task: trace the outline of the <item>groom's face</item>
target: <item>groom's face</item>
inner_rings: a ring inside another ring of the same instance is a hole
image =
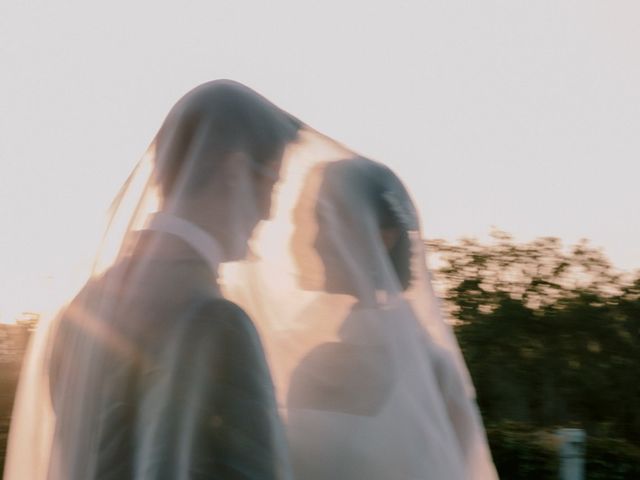
[[[243,258],[246,254],[249,242],[257,225],[263,220],[267,220],[271,216],[272,198],[274,188],[279,179],[282,162],[283,149],[279,149],[276,154],[264,159],[256,159],[244,154],[238,156],[229,167],[234,171],[231,177],[235,179],[226,183],[217,193],[213,205],[223,205],[223,211],[218,217],[219,224],[218,237],[222,242],[227,253],[228,260],[237,260]]]
[[[274,187],[279,180],[282,163],[282,148],[273,157],[261,162],[252,162],[251,168],[252,174],[252,180],[255,194],[257,217],[255,227],[259,221],[269,219],[271,215],[272,199]]]

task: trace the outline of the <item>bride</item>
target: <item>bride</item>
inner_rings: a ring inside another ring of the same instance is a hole
[[[442,317],[432,289],[416,210],[403,184],[386,166],[359,156],[306,126],[285,156],[282,180],[274,198],[274,216],[262,225],[253,243],[254,260],[226,273],[225,291],[254,317],[265,347],[286,429],[294,478],[309,480],[429,480],[492,480],[497,478],[474,397],[474,389],[452,330]]]
[[[300,266],[302,288],[324,291],[327,295],[316,302],[331,302],[332,295],[353,299],[345,318],[337,320],[335,338],[318,344],[306,353],[292,372],[287,398],[288,434],[295,474],[302,479],[480,479],[495,478],[478,414],[465,384],[465,374],[459,370],[453,353],[436,343],[421,325],[411,306],[411,298],[427,287],[418,273],[420,260],[412,257],[422,251],[413,241],[418,228],[416,213],[402,184],[386,167],[364,158],[352,158],[318,166],[310,172],[305,193],[297,205],[295,217],[298,221],[291,247]],[[302,315],[301,322],[323,322],[331,319],[313,315],[310,308]],[[309,234],[309,218],[315,218],[313,233]]]

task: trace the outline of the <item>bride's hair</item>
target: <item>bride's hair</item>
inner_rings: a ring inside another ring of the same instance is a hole
[[[412,246],[410,232],[418,229],[416,215],[407,192],[393,172],[385,166],[366,158],[359,157],[327,164],[323,169],[323,179],[319,195],[319,207],[324,201],[333,204],[334,210],[350,228],[357,228],[359,224],[363,230],[361,234],[367,234],[360,212],[372,211],[379,230],[394,229],[398,235],[394,244],[387,250],[390,262],[395,272],[400,287],[405,290],[410,286],[412,278]],[[345,212],[354,212],[349,218],[344,218]]]
[[[248,154],[254,162],[261,164],[277,156],[281,149],[296,138],[301,122],[280,109],[252,90],[238,83],[227,80],[218,80],[200,85],[183,96],[171,110],[155,138],[155,177],[165,198],[172,193],[172,189],[179,182],[178,178],[184,170],[194,169],[188,172],[185,186],[187,194],[195,192],[205,185],[215,172],[218,162],[232,152],[242,152]],[[191,165],[184,164],[191,160]]]

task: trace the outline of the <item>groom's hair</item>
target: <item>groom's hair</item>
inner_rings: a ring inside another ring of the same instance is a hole
[[[232,152],[243,152],[250,156],[253,161],[261,163],[274,158],[284,146],[296,139],[301,122],[272,104],[263,97],[243,85],[227,80],[218,80],[201,85],[188,93],[173,107],[155,139],[155,177],[164,198],[172,194],[175,186],[181,181],[186,194],[194,193],[204,186],[216,172],[218,163]]]

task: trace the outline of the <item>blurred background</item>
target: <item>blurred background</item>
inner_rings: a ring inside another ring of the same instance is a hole
[[[313,127],[361,153],[390,165],[406,182],[420,211],[434,277],[470,368],[495,459],[502,478],[558,478],[558,428],[577,428],[586,431],[586,478],[640,478],[639,362],[640,312],[640,222],[638,218],[640,155],[640,4],[634,0],[574,0],[396,1],[392,2],[196,1],[188,4],[114,1],[102,6],[67,0],[57,2],[4,0],[0,5],[0,446],[2,453],[21,356],[33,325],[77,286],[93,257],[110,200],[152,138],[171,105],[194,85],[215,78],[231,78],[247,84]]]

